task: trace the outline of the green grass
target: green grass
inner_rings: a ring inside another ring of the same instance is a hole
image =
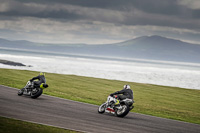
[[[71,75],[65,75],[49,73],[46,73],[46,78],[50,88],[44,89],[44,94],[50,95],[67,99],[99,105],[104,102],[109,94],[118,90],[121,90],[124,84],[130,84],[134,93],[135,107],[132,111],[134,112],[156,116],[160,117],[167,118],[189,122],[193,123],[200,124],[200,90],[196,90],[188,89],[173,87],[161,86],[148,84],[144,84],[131,82],[126,82],[114,80],[110,80],[94,78],[86,77]],[[17,70],[4,69],[0,69],[0,84],[12,87],[18,88],[22,88],[26,83],[30,79],[34,76],[38,75],[38,72]]]
[[[39,124],[32,123],[28,122],[23,122],[25,121],[18,120],[2,117],[0,117],[0,133],[78,133],[75,131],[73,131],[60,128],[53,127]]]

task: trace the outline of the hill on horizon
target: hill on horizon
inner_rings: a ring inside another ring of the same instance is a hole
[[[81,44],[52,44],[36,43],[24,40],[16,41],[11,41],[4,39],[0,39],[0,47],[7,48],[14,48],[32,50],[52,52],[60,52],[70,54],[80,54],[87,55],[106,56],[110,57],[131,58],[146,59],[155,60],[170,61],[187,62],[200,63],[200,45],[196,44],[192,44],[173,39],[163,37],[154,35],[156,36],[144,36],[118,43],[108,44],[95,45]]]

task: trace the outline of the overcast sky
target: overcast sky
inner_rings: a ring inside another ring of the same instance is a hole
[[[162,36],[200,44],[200,0],[0,0],[0,38],[3,38],[13,40],[27,40],[36,42],[51,43],[76,43],[99,44],[120,42],[142,36],[158,35]]]

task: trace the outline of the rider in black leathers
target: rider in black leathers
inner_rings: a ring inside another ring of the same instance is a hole
[[[32,81],[35,89],[36,88],[42,87],[47,88],[49,86],[46,84],[45,73],[43,72],[41,72],[38,76],[34,77],[31,79],[30,78],[31,83]],[[22,88],[21,91],[24,92],[25,88]],[[33,81],[37,79],[39,81]],[[42,86],[41,85],[42,83]],[[33,88],[32,87],[32,89],[33,89]]]
[[[44,83],[46,83],[45,74],[46,73],[42,72],[37,76],[32,78],[30,81],[34,83],[34,87],[38,88],[38,86],[39,88],[42,83],[46,84]],[[33,81],[37,79],[38,79],[38,81]]]
[[[120,91],[118,91],[114,93],[110,94],[110,96],[116,95],[117,95],[117,96],[118,99],[121,100],[128,98],[128,99],[132,99],[133,101],[133,91],[131,90],[129,85],[124,85],[124,88]],[[122,95],[118,95],[116,94],[124,94]]]

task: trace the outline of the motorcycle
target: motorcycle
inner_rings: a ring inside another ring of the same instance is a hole
[[[101,114],[105,112],[114,114],[115,115],[118,117],[125,117],[129,112],[131,110],[135,107],[133,105],[134,101],[131,99],[129,99],[127,98],[123,100],[120,100],[120,101],[114,97],[110,96],[108,96],[107,101],[101,105],[100,105],[98,109],[98,113],[102,113]]]
[[[43,83],[39,86],[41,87],[36,87],[34,86],[34,82],[28,81],[24,88],[23,88],[18,91],[18,95],[21,96],[21,95],[32,96],[30,97],[34,99],[37,98],[43,93],[43,89],[47,88],[49,86],[47,84]]]

